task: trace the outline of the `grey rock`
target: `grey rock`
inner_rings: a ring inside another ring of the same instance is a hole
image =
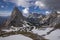
[[[22,26],[24,18],[22,14],[17,7],[15,7],[12,13],[10,18],[6,21],[5,26],[13,26],[18,27],[22,27],[23,25]]]

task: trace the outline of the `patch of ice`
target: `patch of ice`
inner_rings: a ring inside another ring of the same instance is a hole
[[[30,38],[26,37],[23,35],[19,35],[21,34],[18,35],[14,35],[6,37],[0,37],[0,40],[33,40]]]

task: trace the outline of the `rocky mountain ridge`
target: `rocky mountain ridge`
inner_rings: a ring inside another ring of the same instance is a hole
[[[58,24],[60,24],[59,19],[60,21],[60,14],[59,14],[56,12],[52,13],[48,15],[38,14],[37,13],[33,14],[32,14],[28,17],[27,18],[22,15],[22,11],[21,13],[17,7],[15,7],[10,17],[9,19],[8,17],[8,19],[4,24],[5,27],[11,27],[9,26],[19,27],[23,27],[24,24],[26,24],[25,27],[27,25],[34,26],[38,28],[43,27],[48,27],[46,26],[51,27],[53,27]],[[27,22],[24,22],[25,21]]]

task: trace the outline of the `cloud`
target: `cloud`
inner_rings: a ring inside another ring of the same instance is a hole
[[[44,6],[45,4],[45,9],[49,9],[56,10],[60,10],[60,0],[36,0],[35,5],[40,7],[41,9],[43,5]]]
[[[3,4],[2,6],[1,4],[1,8],[4,8]]]
[[[5,0],[5,1],[13,3],[17,6],[21,6],[27,8],[33,6],[33,5],[38,6],[41,8],[44,8],[45,6],[45,4],[40,1],[42,0]]]
[[[7,11],[0,11],[0,16],[10,16],[11,14],[11,12]]]
[[[60,13],[60,11],[57,11],[57,13]]]
[[[28,12],[29,8],[25,8],[23,11],[23,13],[30,13]]]
[[[49,14],[52,12],[50,11],[47,11],[45,12],[47,16]]]
[[[13,3],[17,6],[28,7],[30,7],[32,4],[28,1],[33,1],[31,0],[7,0],[5,1]]]
[[[16,6],[29,7],[33,5],[39,6],[39,8],[42,8],[45,9],[43,8],[48,9],[46,8],[50,9],[54,10],[52,9],[56,10],[60,10],[60,0],[3,0],[6,1],[11,2],[16,4]],[[31,3],[30,2],[30,1],[35,1]]]
[[[41,1],[36,1],[35,4],[37,6],[39,6],[39,8],[45,8],[45,4]]]
[[[24,10],[22,11],[24,16],[27,17],[29,16],[29,8],[24,8],[26,9],[22,9]]]

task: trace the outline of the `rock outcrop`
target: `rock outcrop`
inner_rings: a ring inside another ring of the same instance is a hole
[[[15,7],[12,13],[10,18],[9,18],[5,24],[6,27],[9,26],[21,27],[24,25],[22,25],[23,23],[24,18],[22,14],[17,7]]]

